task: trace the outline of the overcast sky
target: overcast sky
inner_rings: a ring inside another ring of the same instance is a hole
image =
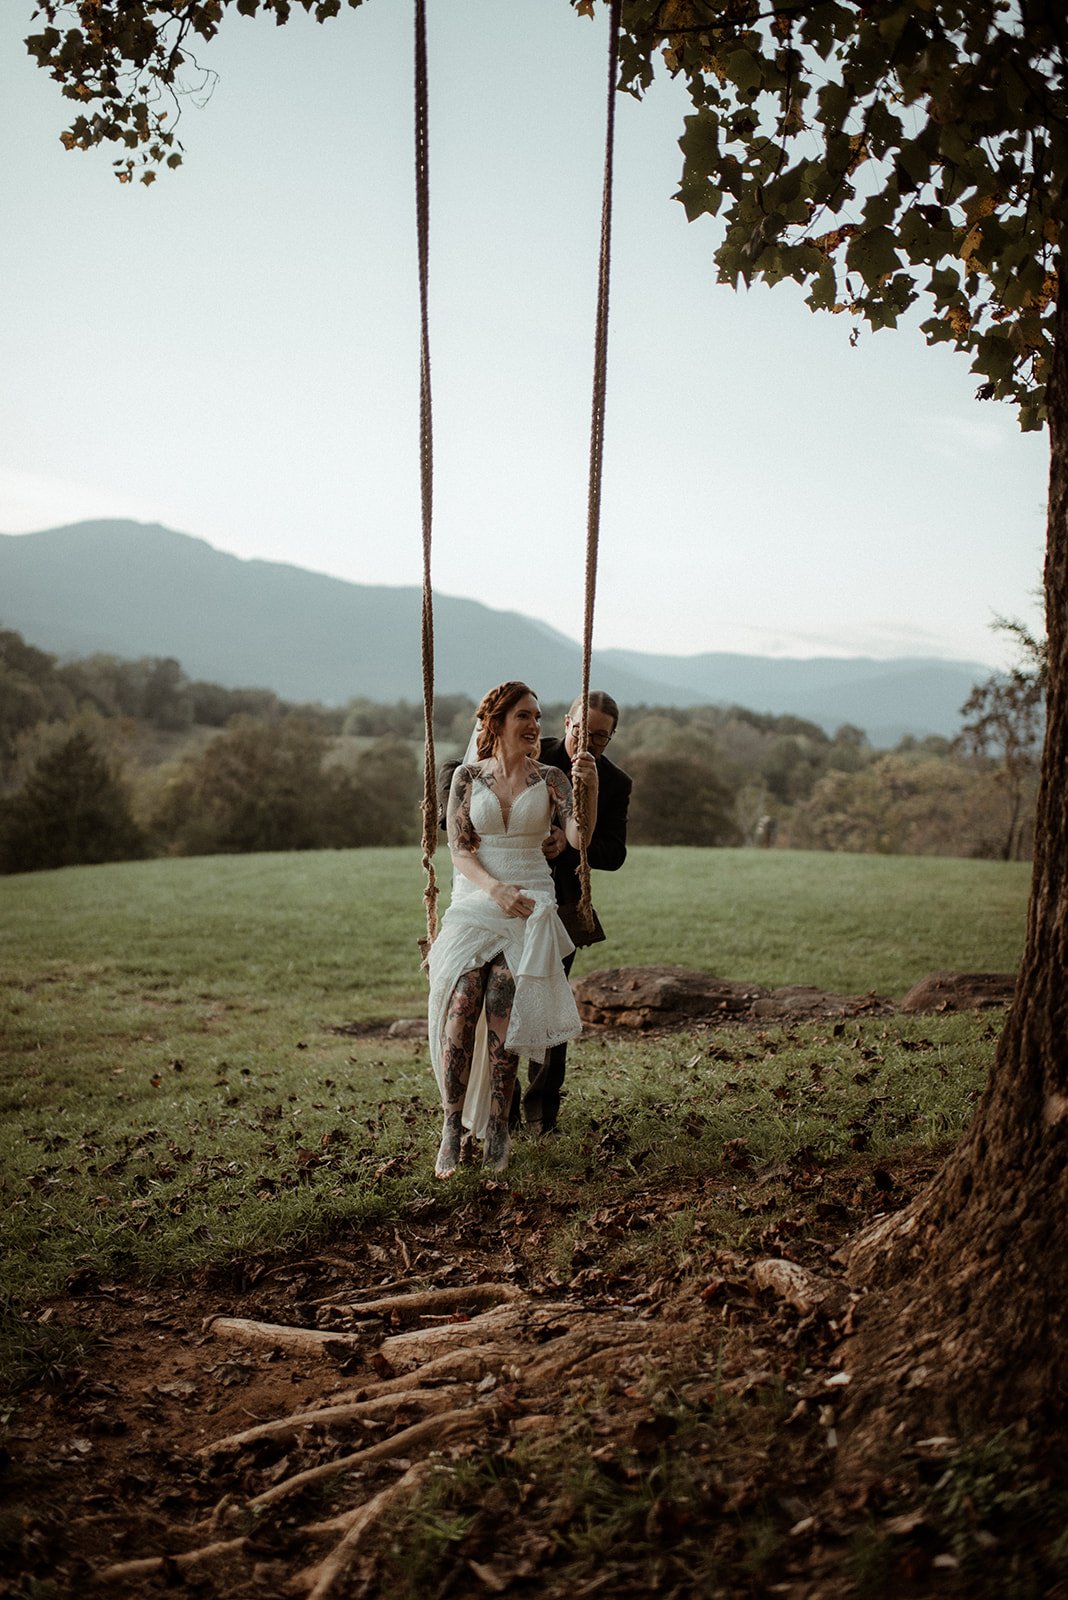
[[[288,562],[365,584],[419,584],[421,567],[418,486],[418,347],[409,0],[375,0],[322,26],[297,13],[286,27],[233,15],[199,59],[219,75],[207,104],[188,98],[179,124],[186,164],[149,187],[118,185],[110,171],[114,153],[66,154],[57,140],[70,106],[24,51],[32,0],[5,0],[0,10],[0,182],[4,307],[0,340],[0,531],[13,534],[101,516],[159,522],[241,556]],[[641,104],[619,98],[609,385],[596,643],[686,655],[714,649],[778,655],[936,655],[1001,664],[1007,652],[989,627],[998,612],[1041,626],[1034,597],[1041,575],[1048,448],[1045,434],[1021,435],[1010,408],[979,404],[967,360],[907,329],[849,340],[849,319],[809,313],[793,285],[738,294],[713,282],[714,220],[689,224],[675,200],[685,94],[666,80]],[[578,19],[567,0],[431,0],[431,298],[436,470],[434,575],[438,589],[537,617],[577,639],[581,632],[592,348],[604,119],[606,21]]]

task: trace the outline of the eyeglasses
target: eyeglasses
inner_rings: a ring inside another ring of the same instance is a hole
[[[587,736],[587,742],[590,747],[603,750],[614,736],[615,729],[608,731],[589,732]],[[565,722],[567,728],[578,736],[580,729],[579,721],[566,717]]]

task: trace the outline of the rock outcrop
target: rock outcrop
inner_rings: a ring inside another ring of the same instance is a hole
[[[886,1015],[902,1012],[939,1012],[972,1010],[1011,1004],[1015,980],[1012,974],[933,973],[916,985],[899,1005],[875,992],[854,996],[825,991],[812,986],[792,985],[771,989],[758,984],[731,981],[680,966],[658,965],[604,969],[572,980],[581,1019],[589,1027],[649,1030],[678,1028],[696,1023],[800,1021]]]
[[[903,999],[899,1009],[905,1013],[967,1011],[1010,1005],[1013,999],[1016,982],[1016,974],[935,972],[918,982]]]

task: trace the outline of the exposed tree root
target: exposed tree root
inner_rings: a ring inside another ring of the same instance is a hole
[[[238,1450],[265,1440],[290,1441],[305,1427],[323,1427],[391,1415],[404,1406],[413,1406],[430,1413],[446,1410],[466,1391],[460,1384],[432,1389],[410,1388],[373,1398],[303,1410],[253,1427],[214,1442],[197,1452],[200,1456],[213,1457]]]
[[[513,1284],[497,1282],[470,1285],[448,1286],[405,1294],[397,1294],[366,1301],[331,1302],[335,1310],[346,1311],[358,1317],[397,1315],[406,1318],[443,1313],[472,1306],[491,1306],[520,1298],[522,1292]]]
[[[310,1600],[327,1600],[358,1554],[366,1531],[389,1509],[401,1501],[412,1497],[430,1472],[432,1463],[420,1462],[411,1467],[396,1483],[378,1492],[370,1501],[330,1522],[311,1526],[307,1531],[313,1534],[325,1531],[341,1531],[342,1537],[322,1561],[295,1580],[294,1587],[307,1587]]]
[[[629,1340],[624,1343],[601,1345],[583,1358],[570,1361],[562,1360],[539,1368],[539,1380],[541,1384],[566,1381],[568,1389],[573,1389],[580,1381],[585,1384],[607,1382],[619,1371],[623,1359],[645,1351],[650,1347],[645,1340]]]
[[[557,1384],[566,1377],[588,1376],[590,1364],[613,1359],[637,1346],[648,1348],[651,1332],[649,1322],[626,1323],[592,1319],[553,1342],[539,1358],[529,1364],[524,1373],[524,1385],[535,1390]]]
[[[490,1341],[472,1349],[453,1349],[433,1359],[419,1369],[418,1380],[420,1389],[445,1381],[479,1382],[490,1370],[498,1370],[515,1353],[512,1343]],[[349,1394],[335,1397],[335,1403],[343,1403],[347,1398],[366,1399],[409,1391],[413,1380],[411,1373],[406,1372],[369,1382]]]
[[[358,1351],[366,1362],[367,1380],[324,1400],[216,1439],[196,1452],[224,1490],[208,1522],[186,1528],[186,1538],[207,1537],[207,1542],[179,1553],[114,1564],[99,1576],[102,1581],[119,1584],[253,1554],[271,1524],[271,1509],[287,1504],[282,1523],[286,1540],[332,1541],[326,1554],[298,1574],[291,1587],[315,1600],[329,1600],[366,1547],[367,1535],[393,1507],[415,1496],[457,1446],[489,1448],[508,1422],[517,1434],[545,1432],[559,1425],[560,1406],[593,1383],[606,1383],[656,1356],[661,1345],[676,1352],[692,1331],[687,1325],[598,1313],[571,1302],[547,1302],[524,1295],[509,1283],[423,1289],[330,1308],[361,1323],[361,1336],[222,1317],[205,1325],[216,1337],[316,1355]],[[309,1487],[327,1493],[332,1512],[293,1530],[292,1503]],[[333,1431],[364,1427],[388,1430],[373,1442],[347,1452]],[[219,1532],[250,1512],[257,1518],[257,1538],[219,1539]],[[369,1336],[363,1318],[384,1318],[404,1331]],[[391,1464],[403,1471],[384,1487],[378,1474]],[[445,1316],[428,1326],[403,1326]],[[289,1452],[280,1462],[277,1446]]]
[[[431,1328],[417,1329],[385,1338],[379,1347],[378,1358],[396,1371],[411,1370],[447,1350],[479,1343],[485,1333],[491,1333],[495,1338],[503,1334],[518,1332],[529,1319],[529,1309],[514,1303],[497,1306],[470,1320],[440,1324]]]
[[[216,1541],[187,1552],[116,1563],[104,1569],[98,1576],[99,1583],[123,1582],[127,1583],[174,1569],[185,1571],[244,1551],[250,1541],[243,1536],[227,1540]]]
[[[354,1469],[407,1454],[423,1445],[437,1448],[478,1430],[483,1418],[481,1414],[493,1408],[488,1402],[425,1419],[374,1445],[335,1460],[319,1464],[282,1481],[248,1502],[250,1509],[260,1510],[312,1484]]]
[[[838,1281],[815,1276],[793,1261],[779,1258],[766,1258],[753,1263],[752,1278],[758,1289],[769,1289],[801,1313],[807,1315],[833,1298],[842,1296],[844,1292]]]
[[[361,1341],[354,1335],[218,1316],[207,1319],[203,1331],[213,1336],[239,1343],[265,1345],[305,1356],[328,1357],[348,1354],[360,1347]]]

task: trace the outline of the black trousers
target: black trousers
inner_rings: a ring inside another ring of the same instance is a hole
[[[561,1092],[566,1070],[567,1042],[548,1050],[543,1062],[527,1062],[528,1082],[526,1090],[522,1094],[517,1074],[510,1114],[510,1126],[513,1130],[520,1125],[520,1108],[522,1104],[522,1119],[528,1127],[541,1132],[553,1131],[556,1127],[560,1108]],[[564,973],[569,976],[577,952],[573,951],[563,961]]]

